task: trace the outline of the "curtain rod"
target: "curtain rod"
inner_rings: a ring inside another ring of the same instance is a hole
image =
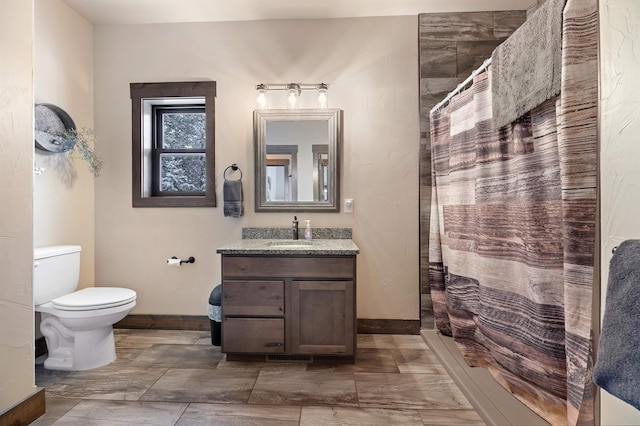
[[[461,92],[463,88],[472,81],[477,75],[486,70],[493,60],[490,58],[483,62],[483,63],[479,68],[472,72],[470,76],[468,77],[461,83],[441,101],[437,104],[430,110],[430,114],[436,111],[450,101],[452,97]]]

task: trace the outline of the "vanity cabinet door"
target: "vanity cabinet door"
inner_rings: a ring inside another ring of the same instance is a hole
[[[303,354],[346,355],[354,355],[355,341],[355,294],[353,281],[292,281],[291,290],[290,331],[291,352]]]
[[[284,318],[230,318],[228,317],[224,319],[224,327],[222,335],[222,352],[241,353],[283,353],[285,350],[284,335]]]

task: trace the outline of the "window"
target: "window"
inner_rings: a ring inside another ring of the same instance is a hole
[[[206,133],[205,120],[206,116],[204,106],[189,105],[184,107],[156,105],[152,107],[154,137],[152,170],[154,170],[152,181],[152,196],[201,195],[206,194],[206,154],[205,145]]]
[[[215,207],[215,110],[214,105],[216,90],[215,82],[211,81],[198,82],[172,83],[134,83],[130,85],[132,104],[132,165],[133,187],[132,199],[133,207]]]

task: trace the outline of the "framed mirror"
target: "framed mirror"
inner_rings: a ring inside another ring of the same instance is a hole
[[[255,212],[339,212],[339,180],[341,143],[341,111],[337,109],[303,109],[299,110],[254,110],[254,133],[256,177]]]

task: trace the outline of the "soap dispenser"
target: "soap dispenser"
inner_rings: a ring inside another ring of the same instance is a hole
[[[310,222],[310,220],[306,220],[306,223],[304,232],[304,236],[305,240],[311,240],[312,238],[312,232]]]
[[[298,223],[297,216],[294,216],[294,219],[292,223],[292,234],[293,240],[298,240]]]

